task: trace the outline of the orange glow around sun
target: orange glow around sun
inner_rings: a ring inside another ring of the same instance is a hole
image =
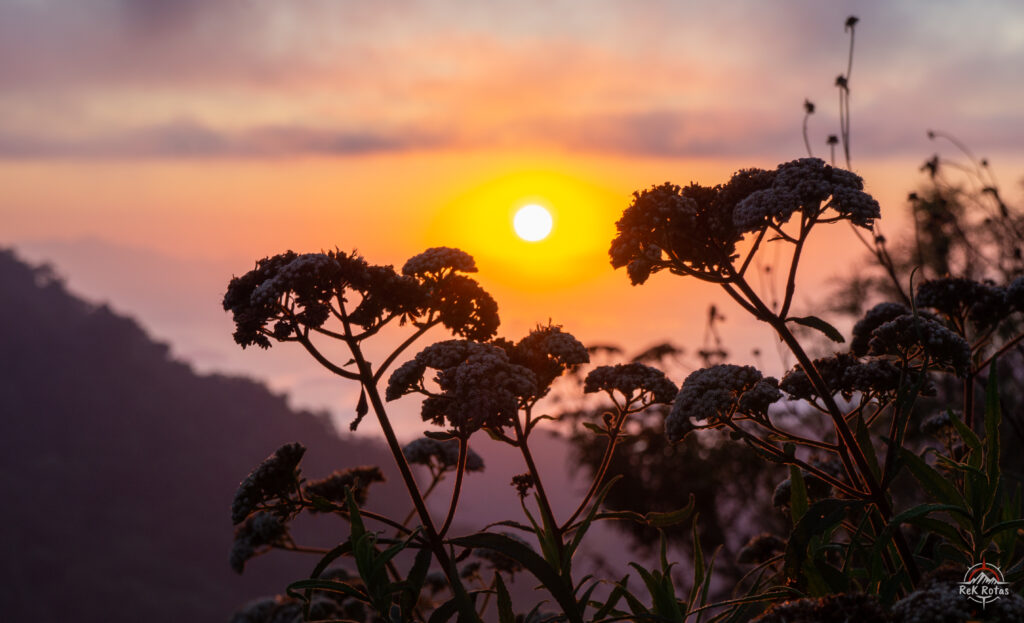
[[[508,174],[485,182],[455,198],[440,210],[429,233],[430,244],[459,247],[473,255],[480,269],[480,276],[517,290],[541,291],[583,283],[609,270],[607,259],[608,246],[614,235],[614,224],[621,212],[624,199],[620,193],[565,174],[546,171],[528,171]],[[550,219],[550,225],[544,222],[546,214]]]

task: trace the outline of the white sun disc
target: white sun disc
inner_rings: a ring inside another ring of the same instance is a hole
[[[549,211],[537,204],[531,204],[523,207],[516,212],[513,221],[513,226],[517,235],[525,241],[534,242],[542,240],[550,234],[553,224],[553,220]]]

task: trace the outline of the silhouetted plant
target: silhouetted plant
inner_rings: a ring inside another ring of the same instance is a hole
[[[727,183],[712,186],[663,184],[635,193],[609,249],[614,268],[626,268],[632,284],[641,286],[657,272],[694,277],[720,286],[742,310],[774,331],[798,363],[780,379],[765,376],[755,367],[726,364],[721,348],[705,349],[706,366],[690,373],[680,386],[649,364],[672,349],[654,349],[647,360],[595,366],[581,380],[584,404],[600,404],[574,415],[578,434],[592,434],[592,483],[569,516],[558,518],[528,442],[541,423],[556,418],[543,411],[556,380],[590,362],[592,352],[558,325],[540,326],[518,341],[497,338],[497,303],[467,273],[477,270],[470,255],[456,249],[431,248],[403,265],[402,272],[338,251],[301,255],[289,252],[257,262],[256,269],[231,281],[223,305],[235,315],[235,338],[242,346],[297,342],[330,372],[362,386],[353,428],[372,410],[380,426],[413,505],[413,513],[402,522],[369,510],[368,487],[382,478],[376,467],[352,467],[308,483],[300,471],[304,448],[285,444],[241,484],[231,511],[237,535],[230,563],[240,572],[249,558],[273,548],[313,552],[322,556],[310,577],[288,586],[288,598],[252,605],[246,620],[268,620],[301,608],[305,621],[344,617],[387,621],[480,621],[492,600],[500,621],[745,621],[775,601],[759,620],[832,621],[839,612],[865,621],[913,621],[915,603],[931,613],[948,600],[948,588],[932,581],[948,565],[989,561],[1007,570],[1008,580],[1024,577],[1024,558],[1018,552],[1023,495],[1003,478],[1000,429],[1002,422],[996,360],[1024,337],[1000,331],[1020,325],[1012,316],[1024,310],[1024,280],[1000,284],[939,277],[907,289],[902,303],[881,303],[855,326],[850,350],[812,359],[793,325],[817,331],[838,344],[846,339],[834,326],[814,315],[795,315],[798,270],[805,244],[817,227],[841,221],[870,232],[882,212],[857,175],[810,157],[779,165],[775,170],[740,170]],[[771,498],[792,524],[785,538],[767,534],[750,541],[734,564],[751,566],[728,600],[713,602],[711,585],[716,559],[704,555],[692,498],[681,508],[639,510],[604,508],[618,478],[611,477],[618,446],[655,429],[666,445],[693,443],[695,436],[741,443],[751,456],[789,471]],[[657,530],[688,522],[693,530],[690,590],[682,596],[673,577],[667,539],[662,533],[657,569],[630,564],[646,592],[641,598],[622,579],[575,578],[572,562],[594,521],[629,521]],[[520,452],[526,472],[513,478],[526,521],[509,518],[472,535],[451,535],[466,473],[484,464],[469,447],[474,435],[482,432]],[[924,450],[907,445],[919,396],[936,395],[936,385],[955,379],[965,388],[962,416],[950,410],[923,428],[938,436]],[[334,550],[320,551],[295,544],[289,525],[301,512],[336,513],[349,523],[349,534]],[[789,250],[783,295],[770,300],[749,281],[754,258],[768,246]],[[441,428],[400,447],[385,403],[411,395],[420,397],[422,420]],[[513,603],[504,579],[515,573],[530,573],[549,595],[550,616]],[[423,500],[441,479],[453,474],[452,496],[442,522],[431,516]],[[383,377],[399,357],[430,329],[443,324],[455,336],[424,348]],[[849,162],[849,70],[840,79],[843,149]],[[397,344],[374,366],[366,357],[365,342],[387,338]],[[422,491],[410,469],[410,463],[428,466],[432,482]],[[987,384],[980,418],[975,418],[974,384],[984,377]],[[344,345],[350,358],[345,364],[329,356],[324,340]],[[356,577],[329,570],[340,557],[352,558]],[[828,424],[827,429],[805,425],[807,413]],[[1020,611],[1018,600],[1006,600],[1006,617]],[[496,528],[517,530],[531,542]],[[887,273],[899,285],[893,262]]]

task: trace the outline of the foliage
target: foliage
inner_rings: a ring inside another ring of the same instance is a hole
[[[530,435],[552,418],[539,406],[557,379],[591,362],[591,351],[558,325],[539,326],[517,342],[497,337],[497,304],[468,274],[477,268],[463,251],[438,247],[412,257],[399,272],[338,251],[301,255],[289,252],[261,260],[254,270],[230,282],[223,306],[233,313],[239,345],[269,347],[275,342],[297,342],[332,373],[361,385],[356,421],[373,411],[414,506],[404,522],[368,509],[366,488],[375,480],[373,468],[354,468],[317,483],[303,481],[301,445],[284,445],[242,482],[233,509],[236,568],[269,548],[300,549],[290,535],[290,523],[303,512],[335,513],[351,526],[348,537],[323,557],[309,578],[292,583],[287,596],[303,606],[305,620],[315,620],[315,600],[331,593],[341,608],[351,600],[373,621],[481,621],[492,602],[499,621],[743,621],[774,602],[760,620],[828,620],[828,613],[854,611],[865,620],[913,619],[906,600],[935,600],[933,577],[950,564],[997,563],[1013,581],[1024,574],[1024,557],[1019,549],[1022,495],[1004,476],[1000,461],[1002,414],[996,360],[1021,340],[1014,315],[1024,310],[1024,281],[982,283],[969,277],[928,279],[904,295],[904,303],[885,303],[870,310],[855,328],[849,348],[813,360],[794,326],[819,332],[835,343],[846,344],[843,334],[821,317],[793,313],[798,269],[807,239],[822,226],[841,222],[870,233],[881,210],[856,174],[811,157],[781,164],[773,170],[746,169],[715,186],[665,184],[637,192],[619,220],[610,260],[640,286],[660,271],[717,284],[743,310],[775,332],[798,363],[780,379],[764,376],[757,368],[710,361],[677,386],[649,360],[591,367],[581,382],[592,409],[576,414],[577,433],[599,440],[590,487],[569,516],[558,518],[530,449]],[[680,508],[607,510],[617,446],[630,444],[642,454],[632,436],[646,428],[665,434],[662,444],[722,444],[789,473],[772,498],[789,516],[784,535],[763,535],[736,556],[751,567],[726,600],[713,599],[711,584],[719,554],[704,555],[694,499]],[[573,559],[595,521],[633,522],[658,530],[686,523],[693,532],[690,588],[681,592],[663,533],[657,570],[639,566],[619,580],[574,576]],[[518,450],[526,471],[513,482],[522,498],[523,516],[472,534],[451,535],[465,474],[472,469],[470,444],[481,432]],[[911,445],[918,399],[951,382],[962,386],[962,415],[947,408],[944,419],[926,427],[937,436],[931,445]],[[419,395],[423,420],[440,428],[416,446],[399,446],[384,403]],[[750,266],[766,248],[788,255],[783,297],[771,301],[750,282]],[[514,603],[505,581],[514,573],[529,573],[544,590],[536,605]],[[448,512],[437,522],[423,502],[440,478],[453,473],[455,481]],[[456,337],[432,343],[384,376],[411,345],[439,324]],[[849,65],[841,81],[844,153],[849,160]],[[409,462],[429,464],[434,480],[423,492],[410,472]],[[395,344],[376,367],[366,358],[365,342]],[[323,576],[341,557],[352,560],[356,577]],[[351,358],[343,365],[328,356],[324,341],[343,345]],[[791,413],[811,414],[827,426],[806,427]],[[976,411],[973,388],[984,380],[984,407]],[[528,541],[502,531],[498,527],[523,532]],[[432,569],[444,578],[429,583]]]

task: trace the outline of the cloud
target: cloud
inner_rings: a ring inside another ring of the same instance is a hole
[[[299,126],[272,126],[256,127],[237,132],[223,132],[191,120],[186,119],[78,139],[45,138],[34,134],[0,133],[0,158],[13,159],[86,158],[171,158],[272,157],[314,155],[358,155],[371,153],[404,151],[437,147],[441,142],[441,138],[418,132],[385,132],[355,131]]]
[[[834,130],[835,75],[844,69],[847,40],[842,27],[848,7],[825,2],[621,2],[594,0],[582,12],[576,3],[535,0],[468,4],[452,0],[433,3],[281,2],[270,0],[99,0],[84,4],[55,0],[9,0],[0,4],[0,57],[19,60],[0,64],[0,154],[4,157],[274,157],[298,154],[354,154],[440,148],[537,147],[664,157],[803,153],[799,129],[802,100],[810,96],[820,107],[811,127],[823,137]],[[1024,117],[1018,105],[1024,88],[1014,74],[1023,50],[1024,6],[1003,3],[976,7],[943,1],[921,6],[878,1],[860,3],[853,81],[854,141],[866,153],[884,154],[908,148],[899,141],[922,136],[924,125],[944,127],[997,149],[1012,149]],[[994,119],[1007,125],[1003,134],[990,129]]]

